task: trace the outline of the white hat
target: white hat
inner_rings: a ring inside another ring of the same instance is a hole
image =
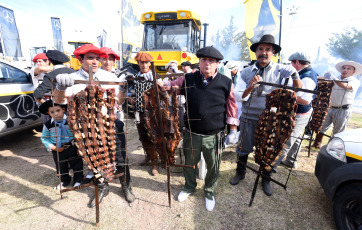
[[[173,63],[177,63],[176,64],[178,67],[178,62],[175,60],[171,60],[170,62],[166,64],[165,69],[167,70],[169,66]]]
[[[358,75],[362,73],[362,65],[356,62],[352,61],[343,61],[345,62],[340,62],[336,64],[335,69],[336,67],[337,71],[342,72],[342,67],[346,65],[354,66],[355,70],[354,74],[351,75]]]
[[[227,68],[231,71],[232,71],[236,69],[240,66],[240,63],[236,61],[228,61],[226,65],[224,66]]]

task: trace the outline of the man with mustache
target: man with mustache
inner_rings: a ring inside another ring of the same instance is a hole
[[[255,64],[242,70],[241,74],[241,78],[246,84],[247,88],[243,88],[241,84],[242,81],[238,81],[235,90],[236,100],[242,102],[242,113],[240,117],[240,130],[239,141],[236,149],[237,157],[237,162],[236,175],[230,179],[230,184],[235,185],[245,178],[248,155],[253,151],[255,129],[261,113],[265,108],[265,96],[277,87],[256,84],[260,81],[263,81],[278,84],[282,84],[286,78],[292,77],[294,87],[302,88],[302,84],[297,71],[295,68],[289,65],[284,65],[271,62],[272,57],[281,51],[281,47],[275,43],[274,37],[268,34],[262,36],[259,42],[253,44],[250,48],[252,51],[256,53],[257,60]],[[262,182],[263,190],[267,196],[272,196],[272,188],[270,184],[270,178],[271,174],[266,171],[262,173],[269,176],[269,178],[262,178]]]

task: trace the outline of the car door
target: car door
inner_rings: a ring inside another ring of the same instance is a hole
[[[35,125],[41,124],[40,114],[34,98],[32,94],[35,88],[32,83],[28,73],[6,62],[0,61],[0,137]]]

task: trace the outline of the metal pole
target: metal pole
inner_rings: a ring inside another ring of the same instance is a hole
[[[280,0],[280,22],[279,37],[279,45],[281,48],[281,42],[282,26],[282,19],[283,15],[282,10],[282,1],[284,0]],[[282,62],[281,61],[281,54],[279,53],[278,63]]]

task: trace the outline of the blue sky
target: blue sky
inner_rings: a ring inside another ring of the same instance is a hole
[[[12,0],[0,3],[0,5],[10,8],[14,11],[22,45],[23,54],[27,56],[30,47],[43,45],[52,46],[52,37],[50,17],[59,17],[61,20],[64,46],[70,40],[82,40],[91,41],[98,45],[96,38],[104,29],[108,32],[107,45],[117,50],[117,44],[120,40],[120,17],[117,13],[121,6],[120,0],[79,0],[75,1],[67,0]],[[283,29],[282,46],[286,56],[295,51],[304,50],[312,56],[316,56],[318,47],[321,47],[321,54],[329,56],[324,45],[333,32],[342,32],[345,26],[355,26],[362,31],[362,1],[358,0],[283,0]],[[142,0],[140,12],[153,11],[175,10],[179,9],[192,10],[200,14],[202,22],[209,22],[209,41],[211,36],[228,25],[232,14],[234,17],[234,25],[238,27],[240,31],[244,29],[244,0],[213,0],[209,1],[191,0],[176,1],[164,0]],[[294,16],[288,15],[287,9],[293,5],[299,5],[299,12]]]

